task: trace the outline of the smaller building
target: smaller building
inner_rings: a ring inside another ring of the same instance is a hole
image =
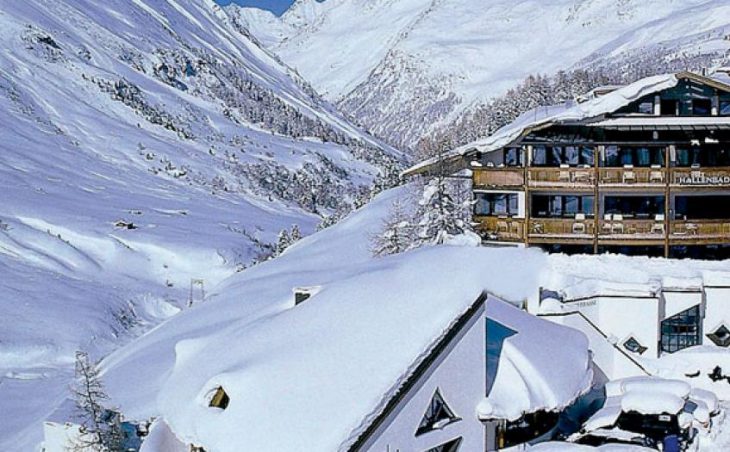
[[[250,355],[244,354],[232,373],[203,375],[195,397],[167,402],[177,411],[163,413],[164,420],[156,423],[144,452],[161,452],[153,444],[172,444],[180,450],[192,446],[195,450],[240,451],[253,444],[256,451],[304,450],[468,452],[499,449],[552,438],[560,412],[593,386],[593,372],[587,339],[581,332],[532,316],[487,291],[470,300],[455,298],[444,310],[456,313],[445,322],[432,322],[426,302],[404,295],[402,299],[372,301],[378,307],[348,303],[350,326],[342,336],[335,331],[325,338],[308,340],[304,330],[336,322],[341,308],[335,304],[339,293],[324,288],[292,308],[291,316],[302,310],[309,322],[281,329],[268,325],[257,340],[289,335],[305,342],[311,372],[285,375],[277,365],[247,366]],[[178,347],[178,361],[164,397],[183,397],[190,392],[189,382],[180,387],[178,377],[206,370],[195,364],[198,359],[211,359],[204,349],[184,343]],[[412,354],[390,354],[381,347],[373,349],[369,343],[412,345],[398,348],[420,351]],[[267,349],[275,363],[277,352],[293,358],[289,350]],[[302,418],[295,423],[280,422],[278,414],[287,418]],[[402,327],[382,329],[380,325],[398,322]],[[388,365],[373,365],[384,360],[382,355],[389,356]],[[341,357],[333,367],[332,355]],[[306,400],[306,411],[302,411],[301,400]],[[420,288],[412,296],[422,296]]]
[[[727,301],[730,294],[730,280],[725,272],[705,271],[702,277],[670,277],[656,278],[644,283],[599,282],[592,280],[583,281],[559,291],[541,289],[540,313],[556,321],[584,331],[595,330],[632,357],[653,359],[695,346],[726,348],[730,346],[730,312],[727,308]],[[609,366],[608,372],[612,378],[627,376],[623,371]]]

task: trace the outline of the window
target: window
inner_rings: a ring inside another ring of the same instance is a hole
[[[628,218],[649,219],[658,214],[663,214],[665,210],[664,200],[664,196],[606,196],[604,201],[605,213],[610,214],[621,214]]]
[[[426,452],[456,452],[458,451],[462,441],[462,437],[455,439],[443,444],[427,450]]]
[[[666,116],[674,116],[678,115],[678,100],[662,99],[660,106],[661,111],[661,115]]]
[[[719,114],[725,116],[729,116],[730,114],[730,101],[720,101],[719,105],[720,109]]]
[[[572,145],[568,146],[553,146],[549,147],[543,146],[534,146],[533,153],[532,166],[538,166],[557,167],[562,164],[566,164],[574,166],[581,165],[587,165],[592,166],[594,163],[594,148],[589,146],[577,146]]]
[[[229,397],[225,391],[222,387],[217,387],[214,391],[211,398],[209,403],[209,407],[215,408],[219,408],[225,410],[227,407],[230,401]]]
[[[650,115],[654,113],[654,103],[652,102],[643,102],[639,104],[638,108],[638,112],[642,114],[645,114]]]
[[[479,216],[509,215],[512,216],[518,215],[519,211],[519,201],[517,193],[475,193],[476,202],[474,209],[474,215]]]
[[[661,322],[661,348],[663,352],[671,353],[700,344],[701,329],[699,304],[691,308],[666,319]]]
[[[521,158],[522,154],[522,150],[519,148],[508,148],[504,150],[504,162],[505,166],[513,167],[522,165],[522,160]]]
[[[573,217],[578,213],[582,213],[589,217],[593,215],[594,211],[594,196],[564,195],[533,195],[531,204],[532,210],[532,216],[537,218],[554,217]]]
[[[712,342],[718,346],[722,347],[726,347],[730,346],[730,330],[724,325],[720,325],[715,331],[707,335],[707,336]]]
[[[644,346],[636,339],[632,336],[622,344],[626,349],[632,352],[637,353],[640,355],[644,353],[648,348]]]
[[[712,107],[710,99],[692,99],[692,111],[693,115],[698,116],[709,116],[711,113],[711,107]]]
[[[441,429],[445,426],[453,422],[460,420],[448,406],[441,395],[439,389],[436,390],[422,419],[416,432],[416,436],[435,430]],[[446,451],[451,449],[442,449]]]

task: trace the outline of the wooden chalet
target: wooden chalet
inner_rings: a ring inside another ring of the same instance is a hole
[[[522,116],[490,137],[454,151],[445,157],[450,169],[469,169],[473,180],[474,220],[485,243],[537,246],[553,252],[584,253],[610,252],[669,257],[730,258],[730,87],[728,74],[720,74],[715,78],[683,72],[648,78],[627,86],[593,91],[588,97],[562,106],[538,108]],[[443,168],[444,160],[425,162],[407,171],[411,174],[431,171],[437,163]]]

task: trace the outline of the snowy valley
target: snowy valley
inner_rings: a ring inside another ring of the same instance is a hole
[[[580,193],[600,205],[598,177],[575,178],[598,167],[606,149],[580,149],[581,165],[535,169],[556,173],[559,187],[541,187],[551,197],[570,191],[560,218],[530,220],[528,147],[514,140],[547,121],[587,121],[623,110],[650,97],[657,119],[664,91],[711,88],[712,131],[669,119],[690,130],[698,161],[702,146],[722,146],[730,123],[730,70],[712,79],[674,71],[727,64],[730,45],[730,6],[720,0],[523,0],[297,0],[281,18],[261,10],[201,0],[35,0],[0,4],[0,450],[12,452],[261,452],[549,450],[647,451],[674,446],[697,451],[730,451],[730,326],[728,262],[640,256],[551,254],[529,246],[529,234],[540,235],[554,222],[569,225],[558,237],[598,251],[599,240],[621,242],[635,224],[649,228],[643,238],[668,255],[670,244],[724,240],[730,236],[730,216],[703,222],[662,216],[611,220],[604,236],[599,212],[566,212]],[[671,190],[730,197],[730,168],[670,167],[681,151],[667,144],[668,153],[651,144],[665,167],[622,165],[619,191],[647,189],[667,213],[676,206]],[[476,186],[479,171],[518,175],[524,187]],[[432,150],[449,151],[427,161],[440,173],[406,179],[403,172]],[[586,94],[601,84],[630,82],[650,74],[666,73],[637,85]],[[669,178],[687,172],[689,182],[715,177],[718,186],[682,186]],[[455,178],[444,169],[446,156],[468,165]],[[479,208],[494,214],[494,232],[479,227]],[[534,111],[489,138],[484,137],[534,107]],[[116,445],[96,444],[97,427]],[[594,447],[607,438],[624,444]],[[507,236],[516,243],[493,243]]]
[[[414,147],[427,135],[439,132],[461,145],[495,129],[541,102],[554,103],[579,95],[598,84],[631,82],[644,76],[684,69],[701,69],[727,60],[730,34],[730,7],[722,0],[563,0],[547,2],[532,0],[511,1],[451,0],[326,0],[298,0],[280,19],[261,9],[229,7],[263,44],[300,72],[317,90],[374,133],[402,148]],[[533,99],[545,95],[528,77],[553,76],[563,70],[563,76],[550,81],[565,93],[550,93],[551,99]],[[489,116],[496,108],[502,116]]]

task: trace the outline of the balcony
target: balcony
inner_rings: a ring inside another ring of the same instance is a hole
[[[595,172],[594,168],[588,167],[570,167],[565,166],[561,167],[532,167],[528,169],[529,185],[536,188],[543,187],[578,188],[591,188],[595,183]]]
[[[560,239],[573,241],[576,240],[592,240],[594,236],[595,232],[594,226],[595,222],[592,218],[585,218],[579,215],[576,219],[547,218],[536,218],[530,220],[530,239]]]
[[[485,168],[473,169],[473,182],[475,187],[524,187],[524,168],[520,167],[492,167],[490,168]]]
[[[627,166],[619,168],[607,168],[605,167],[599,168],[599,183],[603,186],[630,187],[638,186],[647,187],[655,186],[660,187],[665,186],[667,181],[667,172],[666,168],[656,166],[654,167],[636,167]]]
[[[522,242],[524,239],[524,219],[504,216],[478,216],[473,219],[477,224],[477,230],[485,239],[490,241],[511,242]]]
[[[730,240],[730,220],[678,220],[672,222],[670,228],[670,238],[676,241],[698,243]]]

